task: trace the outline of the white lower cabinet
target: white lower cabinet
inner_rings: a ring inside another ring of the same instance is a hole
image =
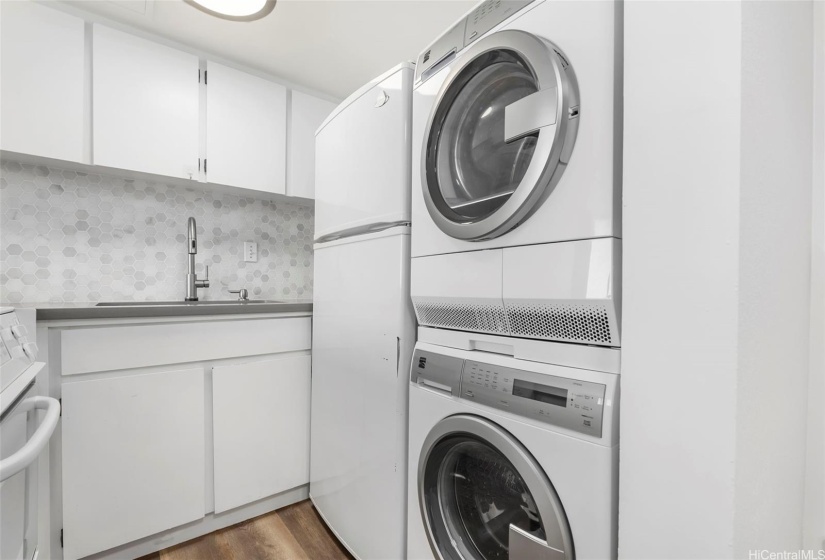
[[[69,560],[80,558],[202,518],[204,514],[205,438],[204,411],[204,370],[200,367],[67,383],[62,386],[63,419],[62,444],[64,558]]]
[[[311,371],[309,355],[297,355],[248,363],[213,367],[214,501],[216,514],[307,483],[309,479],[309,436]]]
[[[54,482],[62,500],[63,560],[74,560],[92,555],[105,560],[135,558],[247,519],[304,498],[309,479],[309,442],[311,367],[311,318],[306,315],[251,319],[161,320],[153,324],[90,322],[52,328],[46,337],[60,354],[50,361],[50,378],[59,385],[63,408],[60,448],[62,479]]]

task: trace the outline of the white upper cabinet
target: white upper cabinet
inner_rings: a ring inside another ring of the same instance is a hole
[[[209,60],[203,77],[199,56],[97,23],[88,25],[84,20],[31,1],[0,1],[0,150],[164,176],[194,180],[269,193],[314,199],[315,183],[315,132],[336,104],[304,93],[294,91],[288,108],[288,89],[277,83]]]
[[[150,41],[95,24],[93,38],[93,164],[181,178],[197,178],[199,138],[199,62],[196,56]]]
[[[285,194],[286,114],[286,88],[278,84],[214,62],[207,62],[208,76],[206,90],[206,158],[208,163],[206,177],[208,182],[274,193]]]
[[[77,162],[83,162],[84,115],[84,24],[83,20],[35,3],[34,2],[0,2],[0,116],[0,149]]]
[[[290,148],[288,170],[287,195],[308,198],[314,198],[315,186],[315,131],[335,108],[337,104],[297,91],[293,91],[292,96],[290,113],[291,119],[289,139]]]

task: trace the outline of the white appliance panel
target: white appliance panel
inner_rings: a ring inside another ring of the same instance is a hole
[[[423,326],[527,338],[612,346],[620,346],[621,241],[612,237],[568,242],[542,244],[412,258],[411,294],[419,322]]]
[[[502,291],[502,263],[503,254],[501,250],[464,252],[457,255],[438,255],[413,259],[411,272],[412,276],[412,296],[451,299],[466,298],[470,300],[495,300],[496,303],[500,303]]]
[[[620,346],[620,310],[621,242],[613,237],[575,242],[555,243],[507,248],[503,250],[503,303],[507,311],[510,333],[514,336],[596,344],[608,346]]]
[[[348,99],[325,121],[316,134],[315,234],[317,241],[333,234],[384,223],[410,222],[410,158],[409,147],[410,135],[412,66],[405,63],[370,83]]]
[[[38,348],[34,342],[28,342],[30,336],[33,341],[35,330],[35,309],[0,308],[0,379],[4,380],[0,394],[0,557],[4,560],[30,560],[38,555],[38,537],[39,469],[48,470],[47,460],[41,456],[59,421],[60,404],[57,400],[39,395],[42,390],[36,377],[46,364],[36,361]]]
[[[0,483],[0,520],[2,520],[2,537],[0,541],[0,558],[12,560],[22,560],[25,556],[24,548],[26,533],[26,499],[27,481],[31,479],[31,473],[25,469]],[[0,426],[0,432],[3,436],[0,440],[0,460],[6,459],[23,447],[26,441],[27,429],[27,416],[25,412],[12,415],[4,420]]]
[[[406,466],[407,374],[415,334],[414,323],[409,297],[409,228],[401,227],[377,233],[316,245],[313,326],[312,407],[310,474],[310,495],[316,507],[340,540],[360,559],[401,558],[404,552]]]

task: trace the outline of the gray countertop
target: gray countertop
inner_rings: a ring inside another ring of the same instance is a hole
[[[91,319],[167,317],[277,313],[300,313],[312,312],[312,300],[285,300],[284,301],[248,302],[222,302],[216,305],[205,302],[186,303],[178,302],[171,306],[168,302],[122,302],[123,305],[96,306],[97,302],[59,303],[54,302],[2,304],[4,306],[19,308],[35,308],[37,321]]]

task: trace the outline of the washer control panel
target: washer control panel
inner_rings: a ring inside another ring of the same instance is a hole
[[[463,399],[602,439],[605,408],[611,415],[615,413],[615,387],[609,390],[605,384],[493,364],[429,351],[415,348],[411,369],[411,382],[421,387],[450,397]],[[609,440],[614,436],[608,433],[604,435]]]
[[[460,397],[496,408],[596,437],[601,437],[606,385],[504,367],[487,363],[465,360],[460,387]]]

